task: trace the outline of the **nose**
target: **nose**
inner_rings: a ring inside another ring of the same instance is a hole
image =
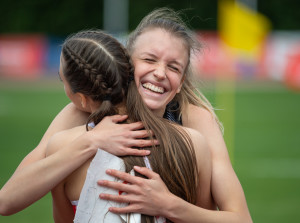
[[[161,65],[158,65],[154,71],[154,75],[157,79],[158,80],[162,80],[166,78],[166,70],[164,66],[165,65],[159,64]]]

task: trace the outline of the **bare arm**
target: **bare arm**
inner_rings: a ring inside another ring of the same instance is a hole
[[[51,194],[52,192],[53,208],[53,214],[54,222],[57,223],[73,223],[73,222],[75,215],[70,202],[65,193],[64,188],[64,182],[59,183],[56,187],[52,189]]]
[[[147,168],[135,167],[135,170],[149,178],[147,179],[137,177],[115,170],[108,170],[107,173],[130,183],[128,184],[123,184],[118,182],[104,181],[99,181],[100,185],[112,188],[118,190],[124,191],[128,194],[122,195],[117,195],[101,194],[99,198],[120,202],[129,203],[129,205],[123,208],[118,208],[112,207],[109,210],[115,213],[124,213],[135,212],[155,216],[162,216],[174,222],[179,222],[183,223],[188,222],[199,222],[201,219],[199,215],[199,209],[207,208],[208,209],[216,209],[211,196],[211,163],[210,152],[203,136],[195,130],[189,129],[189,132],[194,145],[197,160],[199,181],[197,189],[197,203],[194,205],[187,202],[171,193],[161,179],[160,176]]]
[[[52,198],[53,212],[53,216],[55,223],[72,223],[75,215],[69,198],[68,198],[66,190],[66,182],[68,181],[68,177],[66,177],[57,185],[51,189]],[[65,150],[66,145],[70,144],[73,140],[77,138],[80,140],[74,140],[78,143],[82,142],[82,137],[78,137],[85,132],[84,126],[80,126],[64,131],[60,132],[51,137],[47,146],[46,152],[46,156],[52,156],[56,154],[61,150]]]
[[[80,137],[71,144],[70,144],[63,150],[58,151],[57,153],[45,158],[46,148],[48,142],[51,136],[60,131],[68,129],[85,123],[88,115],[76,109],[74,105],[70,102],[54,119],[37,147],[25,157],[13,175],[3,187],[0,192],[0,215],[10,215],[20,211],[39,199],[50,191],[57,184],[74,170],[86,161],[90,157],[95,154],[97,148],[101,148],[110,152],[115,151],[114,155],[147,155],[149,151],[133,149],[129,148],[134,146],[141,147],[151,144],[150,140],[142,140],[141,138],[145,137],[145,130],[138,131],[141,127],[141,123],[134,123],[122,125],[115,123],[123,121],[128,117],[119,115],[105,118],[94,130]]]
[[[63,168],[60,162],[65,162],[59,154],[48,159],[44,159],[46,148],[49,138],[57,132],[66,129],[79,125],[85,122],[86,114],[78,111],[73,104],[68,104],[55,118],[45,133],[38,146],[25,157],[13,175],[0,191],[0,215],[9,215],[18,212],[40,198],[48,192],[50,191],[50,187],[57,183],[55,173],[56,175],[58,169]]]
[[[216,122],[208,111],[190,104],[187,116],[183,115],[183,124],[200,132],[205,137],[210,149],[212,157],[212,195],[219,209],[218,216],[221,216],[222,222],[252,222],[242,187],[233,169],[231,164],[226,146],[221,132]]]
[[[220,211],[210,210],[188,203],[172,194],[167,190],[159,175],[151,171],[146,168],[136,169],[140,173],[148,177],[150,180],[139,179],[136,177],[114,170],[110,171],[109,174],[132,183],[132,185],[122,185],[114,182],[100,181],[99,185],[105,186],[126,192],[131,196],[114,196],[106,194],[102,194],[99,198],[121,202],[130,203],[130,205],[124,208],[111,208],[110,211],[118,213],[123,213],[136,212],[151,215],[159,215],[164,216],[175,222],[202,222],[215,223],[219,222],[226,223],[241,223],[251,223],[252,221],[247,205],[243,190],[235,173],[230,162],[229,156],[222,135],[216,122],[208,111],[198,107],[190,105],[188,120],[186,115],[183,118],[184,125],[199,131],[205,138],[211,154],[212,160],[212,179],[211,190],[213,198],[217,205]]]

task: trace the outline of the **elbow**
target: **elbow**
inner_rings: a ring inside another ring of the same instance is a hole
[[[0,215],[3,216],[9,216],[17,212],[14,211],[14,207],[13,206],[9,204],[10,203],[2,198],[0,198]]]
[[[251,217],[249,217],[248,221],[249,223],[253,223],[253,222]]]
[[[252,219],[250,215],[251,214],[246,214],[248,215],[241,216],[239,221],[237,222],[249,223],[253,223]]]
[[[3,216],[9,216],[13,214],[9,209],[8,207],[2,204],[0,204],[0,215]]]

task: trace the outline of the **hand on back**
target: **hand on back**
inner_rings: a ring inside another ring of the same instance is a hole
[[[150,150],[143,150],[138,148],[149,147],[153,144],[158,144],[157,140],[152,142],[150,139],[146,139],[150,134],[144,129],[143,124],[139,122],[127,124],[119,124],[126,120],[128,116],[126,115],[115,115],[113,116],[107,116],[90,131],[93,133],[93,144],[99,148],[104,150],[114,155],[120,156],[129,155],[145,156],[150,154]]]

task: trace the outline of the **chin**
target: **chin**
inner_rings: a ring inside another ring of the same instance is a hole
[[[152,102],[147,101],[149,102],[146,101],[145,103],[148,108],[156,114],[162,114],[163,116],[166,106],[167,105],[163,105],[159,104],[156,102],[150,101]]]

